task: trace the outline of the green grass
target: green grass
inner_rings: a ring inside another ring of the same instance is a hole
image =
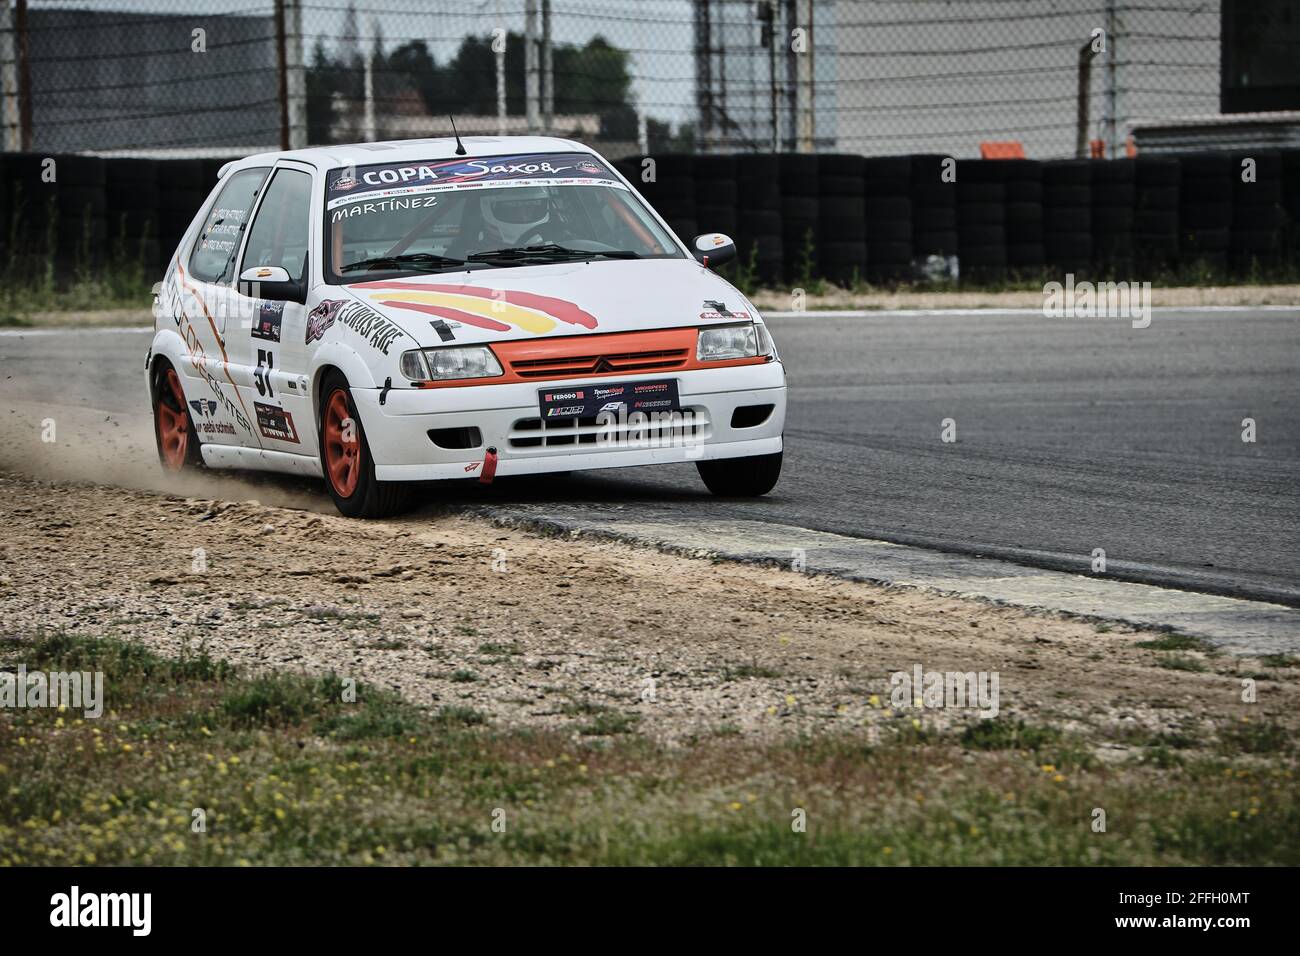
[[[1191,650],[1209,653],[1214,650],[1213,645],[1205,639],[1190,635],[1172,632],[1153,640],[1138,642],[1135,646],[1145,649],[1165,651]]]
[[[349,703],[344,675],[246,675],[198,650],[172,660],[119,641],[59,636],[0,644],[0,666],[105,672],[106,711],[99,721],[56,710],[0,710],[0,864],[201,865],[408,864],[1059,865],[1300,864],[1300,803],[1294,799],[1294,763],[1284,727],[1240,719],[1217,729],[1212,750],[1196,750],[1193,738],[1152,734],[1141,759],[1117,767],[1079,758],[1088,744],[1062,729],[1018,720],[974,721],[961,730],[916,732],[911,717],[881,718],[880,729],[755,739],[724,723],[692,745],[669,747],[642,734],[644,721],[589,700],[564,707],[565,726],[551,732],[498,726],[468,707],[448,706],[432,712],[364,684]],[[1091,832],[1095,807],[1107,810],[1108,833]],[[207,832],[190,831],[193,809],[206,810]],[[796,810],[807,812],[807,833],[795,833],[790,822]],[[506,812],[504,834],[490,826],[496,809]]]
[[[1157,666],[1165,669],[1189,672],[1204,672],[1208,669],[1205,664],[1197,659],[1179,655],[1173,655],[1162,658],[1157,662]]]
[[[1273,721],[1257,721],[1243,720],[1228,726],[1220,731],[1220,749],[1225,753],[1272,754],[1284,752],[1291,748],[1290,736],[1285,728]]]
[[[1283,668],[1294,667],[1300,665],[1300,660],[1294,656],[1283,653],[1276,653],[1263,656],[1260,660],[1266,667]]]
[[[502,657],[517,656],[523,654],[523,647],[517,642],[482,642],[477,649],[478,654],[488,657]]]
[[[780,672],[772,668],[757,663],[757,660],[725,668],[722,675],[725,680],[756,679],[774,679],[781,676]]]

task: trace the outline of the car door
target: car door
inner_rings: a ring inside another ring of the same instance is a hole
[[[238,370],[232,366],[242,345],[237,322],[231,320],[229,299],[230,283],[249,218],[261,194],[271,167],[254,167],[230,173],[205,212],[201,227],[187,256],[178,263],[177,284],[181,303],[174,316],[189,356],[179,369],[189,413],[202,443],[260,447],[254,408],[237,388]]]
[[[239,324],[241,373],[235,377],[252,410],[263,449],[316,457],[317,438],[312,416],[309,385],[306,373],[306,309],[302,303],[260,296],[257,284],[236,283],[230,294],[241,320]],[[282,267],[293,282],[301,281],[308,267],[311,242],[312,174],[306,166],[282,161],[273,171],[247,233],[236,278],[257,267]]]

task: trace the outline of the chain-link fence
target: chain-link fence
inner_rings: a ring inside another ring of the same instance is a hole
[[[1133,127],[1213,116],[1222,110],[1295,108],[1300,14],[1291,0],[743,0],[9,0],[0,0],[6,18],[0,33],[0,74],[7,150],[178,153],[441,135],[452,113],[463,133],[552,132],[589,142],[614,157],[648,151],[979,155],[982,143],[1012,143],[1033,159],[1123,153]]]

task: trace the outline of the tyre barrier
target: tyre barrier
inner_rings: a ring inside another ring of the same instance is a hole
[[[941,154],[919,154],[910,156],[910,193],[913,221],[913,259],[918,273],[936,278],[955,276],[958,248],[955,167],[951,158]]]
[[[1281,159],[1282,197],[1283,214],[1285,218],[1284,231],[1284,251],[1290,261],[1296,261],[1300,256],[1300,149],[1282,150]]]
[[[779,156],[773,154],[755,154],[742,156],[737,163],[737,227],[740,268],[748,269],[752,261],[759,282],[769,284],[779,283],[783,277],[785,255],[783,235]]]
[[[1260,266],[1275,264],[1283,260],[1283,231],[1286,219],[1283,203],[1283,161],[1281,152],[1276,149],[1234,153],[1231,162],[1233,177],[1233,204],[1230,243],[1231,267],[1236,274],[1250,274]],[[1253,162],[1253,169],[1247,174],[1248,161]]]
[[[1003,175],[1006,198],[1007,271],[1012,276],[1036,275],[1042,272],[1046,261],[1044,241],[1043,184],[1042,162],[1033,160],[1004,160],[1005,171]]]
[[[846,154],[825,154],[819,157],[818,178],[818,217],[817,240],[818,264],[823,276],[834,283],[847,286],[861,280],[865,274],[867,255],[865,208],[865,159],[861,156]]]
[[[895,283],[908,279],[912,271],[912,250],[914,237],[911,189],[911,162],[908,156],[892,157],[869,157],[864,164],[864,216],[866,227],[866,278],[873,283]]]
[[[959,162],[957,166],[957,217],[958,251],[961,276],[979,281],[996,281],[1005,277],[1007,268],[1006,197],[1006,161],[976,161]]]
[[[1045,257],[1048,267],[1059,273],[1085,274],[1092,266],[1092,160],[1060,160],[1045,162],[1042,166],[1044,242]]]
[[[732,155],[709,155],[695,157],[695,215],[698,232],[721,232],[730,236],[736,236],[738,222],[737,215],[738,193],[736,167],[736,157]],[[682,236],[688,243],[692,236]]]
[[[1180,240],[1180,263],[1205,269],[1212,275],[1222,275],[1228,272],[1234,195],[1232,154],[1225,152],[1201,152],[1181,155],[1180,160],[1182,175],[1179,210]]]
[[[1134,263],[1134,235],[1136,192],[1135,163],[1131,158],[1095,163],[1092,169],[1092,228],[1093,266],[1115,275],[1130,275]]]
[[[819,165],[817,154],[783,153],[778,156],[778,175],[781,197],[782,239],[783,247],[783,274],[792,286],[818,275],[818,251],[817,247],[820,200],[818,183]]]
[[[651,179],[643,178],[642,156],[627,157],[615,164],[684,240],[708,229],[735,237],[742,261],[727,272],[765,283],[823,278],[845,285],[861,279],[888,285],[921,275],[951,275],[950,263],[967,279],[992,282],[1006,275],[1029,277],[1035,273],[1117,275],[1137,268],[1148,275],[1191,270],[1217,278],[1285,267],[1300,258],[1300,149],[1146,155],[1124,160],[954,160],[942,155],[868,157],[844,154],[656,155]],[[228,159],[162,160],[0,153],[0,242],[12,277],[52,276],[59,283],[100,270],[140,265],[148,278],[161,272]],[[1242,175],[1244,160],[1252,160],[1253,177]]]
[[[1179,201],[1181,186],[1181,165],[1175,157],[1158,156],[1140,157],[1134,160],[1134,180],[1135,186],[1133,236],[1135,267],[1142,272],[1148,274],[1173,267],[1179,259]]]

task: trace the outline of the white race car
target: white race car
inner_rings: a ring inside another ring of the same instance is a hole
[[[160,460],[169,471],[198,466],[262,469],[323,477],[341,513],[374,518],[398,512],[420,482],[694,461],[708,489],[719,495],[762,495],[775,485],[781,468],[786,395],[784,370],[758,311],[738,290],[708,269],[736,255],[730,238],[710,233],[683,245],[624,177],[581,143],[549,138],[504,137],[402,141],[261,154],[229,164],[176,251],[154,302],[155,329],[146,363]]]

